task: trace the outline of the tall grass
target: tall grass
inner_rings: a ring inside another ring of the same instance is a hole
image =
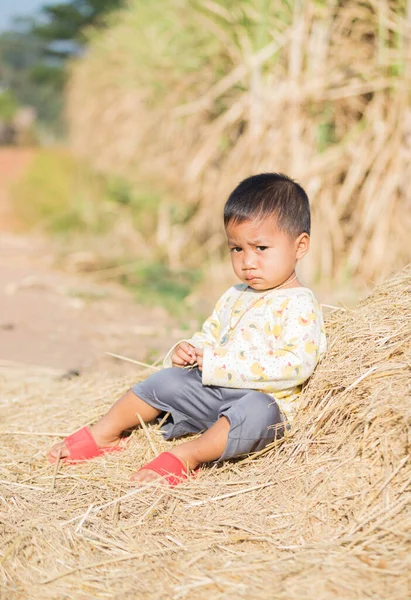
[[[307,280],[350,278],[381,280],[389,271],[411,260],[409,237],[411,215],[408,183],[411,172],[411,16],[405,0],[296,0],[292,2],[261,0],[158,0],[149,3],[133,0],[127,9],[115,15],[108,30],[90,34],[91,44],[87,55],[72,65],[68,97],[68,117],[74,151],[103,171],[115,171],[130,179],[160,180],[169,194],[158,204],[156,237],[151,240],[155,253],[159,248],[172,267],[197,264],[200,259],[221,257],[224,241],[221,224],[221,207],[232,187],[243,177],[259,171],[283,171],[297,179],[307,190],[312,202],[314,227],[311,257],[305,264]],[[184,217],[176,221],[172,216],[174,198],[185,203]]]

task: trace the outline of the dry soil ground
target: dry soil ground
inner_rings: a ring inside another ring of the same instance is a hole
[[[76,370],[83,372],[97,369],[120,374],[139,367],[108,356],[107,352],[117,353],[141,361],[147,361],[163,355],[167,348],[182,334],[174,322],[161,307],[148,308],[137,305],[127,292],[117,285],[95,283],[91,277],[58,271],[54,267],[54,249],[51,241],[23,231],[13,210],[10,192],[10,187],[24,172],[34,155],[34,150],[18,148],[0,148],[0,369],[9,369],[29,365],[55,370],[60,373]]]

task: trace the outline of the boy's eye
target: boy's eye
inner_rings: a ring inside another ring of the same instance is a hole
[[[242,251],[243,250],[239,247],[232,247],[231,249],[230,247],[230,252],[234,253],[238,253]]]
[[[257,250],[262,251],[266,250],[268,247],[266,246],[257,246]]]

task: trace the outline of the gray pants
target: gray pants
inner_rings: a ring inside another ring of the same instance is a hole
[[[201,372],[197,369],[166,368],[152,375],[148,379],[133,386],[132,391],[141,399],[151,406],[170,415],[162,427],[162,433],[166,439],[176,438],[189,433],[197,433],[209,429],[220,417],[224,416],[230,421],[230,427],[227,445],[219,460],[228,459],[260,450],[283,434],[282,417],[275,400],[267,394],[253,390],[228,388],[202,385]]]

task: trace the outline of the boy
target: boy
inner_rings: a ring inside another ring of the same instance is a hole
[[[301,384],[309,378],[326,349],[326,343],[321,310],[311,290],[301,285],[295,272],[296,263],[308,252],[310,240],[310,211],[308,198],[302,187],[283,174],[267,173],[250,177],[241,182],[231,194],[224,208],[224,221],[233,269],[242,284],[230,288],[222,297],[200,331],[190,339],[179,342],[170,351],[164,362],[166,368],[133,387],[93,426],[83,428],[52,448],[50,455],[52,462],[60,454],[61,458],[71,461],[83,460],[121,449],[120,438],[123,431],[137,426],[141,419],[145,422],[153,421],[165,413],[171,414],[161,429],[166,439],[202,432],[200,436],[161,454],[132,476],[133,481],[145,482],[161,479],[174,486],[202,463],[224,460],[262,449],[274,440],[291,421],[297,407]]]

